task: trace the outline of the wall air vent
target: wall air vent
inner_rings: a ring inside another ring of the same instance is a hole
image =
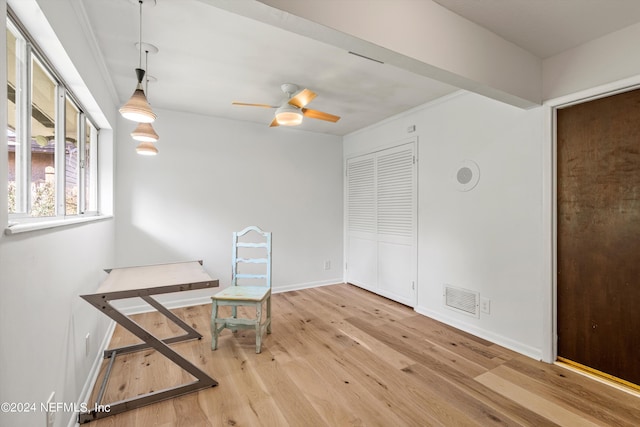
[[[478,318],[480,313],[479,306],[479,292],[472,291],[447,285],[444,285],[443,294],[444,305],[448,308],[463,314],[469,315]]]

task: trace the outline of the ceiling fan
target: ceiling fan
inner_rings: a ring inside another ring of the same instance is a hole
[[[299,125],[302,121],[303,116],[311,118],[333,122],[337,122],[341,117],[316,110],[306,108],[306,105],[314,99],[318,94],[306,88],[300,90],[298,86],[294,84],[286,83],[281,86],[281,90],[286,94],[288,99],[279,106],[275,105],[249,103],[233,102],[232,105],[245,106],[250,106],[266,108],[276,108],[275,116],[269,127],[280,126],[294,126]]]

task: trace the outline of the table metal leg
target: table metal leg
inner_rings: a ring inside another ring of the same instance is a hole
[[[165,389],[104,405],[109,411],[92,410],[88,412],[79,414],[79,422],[84,423],[164,400],[202,389],[215,386],[219,383],[172,349],[167,344],[173,339],[161,340],[157,338],[134,321],[113,307],[108,300],[104,299],[101,295],[86,295],[82,297],[101,311],[144,342],[139,349],[148,348],[153,348],[197,379],[194,382]],[[146,296],[142,298],[153,306],[165,315],[169,312],[172,320],[177,317],[150,297]],[[178,325],[185,330],[189,329],[194,330],[179,319]],[[124,353],[117,350],[111,350],[112,357]],[[182,335],[177,341],[189,339]],[[196,332],[194,338],[201,338],[200,334]],[[131,345],[126,352],[137,351],[131,349]],[[188,332],[187,337],[192,337]],[[108,380],[105,376],[104,382]]]
[[[140,296],[142,299],[182,329],[187,333],[183,335],[162,339],[165,344],[169,344],[194,339],[201,339],[202,335],[165,307],[150,296]],[[131,353],[151,347],[146,343],[125,346],[113,349],[106,349],[103,356],[105,359],[111,357],[116,351],[116,355]],[[95,304],[96,307],[101,308]]]

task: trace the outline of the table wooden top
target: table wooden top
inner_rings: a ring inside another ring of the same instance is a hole
[[[200,261],[192,261],[188,262],[183,262],[153,265],[108,269],[109,276],[103,281],[95,293],[100,294],[140,290],[152,290],[156,288],[170,287],[174,286],[178,288],[182,286],[190,285],[194,288],[218,287],[218,280],[213,280],[205,270]]]

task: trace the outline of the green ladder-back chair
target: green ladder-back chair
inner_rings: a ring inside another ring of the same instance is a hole
[[[271,232],[266,232],[255,226],[249,226],[241,231],[233,233],[232,277],[231,285],[212,296],[212,315],[211,320],[212,342],[212,351],[217,349],[219,333],[225,328],[231,329],[233,333],[240,329],[255,329],[256,337],[256,353],[260,353],[264,332],[271,334]],[[255,308],[255,318],[244,318],[238,317],[238,306],[247,306]],[[231,317],[220,317],[219,306],[231,306]],[[266,301],[266,319],[262,319],[262,306]],[[248,287],[245,282],[252,283]]]

